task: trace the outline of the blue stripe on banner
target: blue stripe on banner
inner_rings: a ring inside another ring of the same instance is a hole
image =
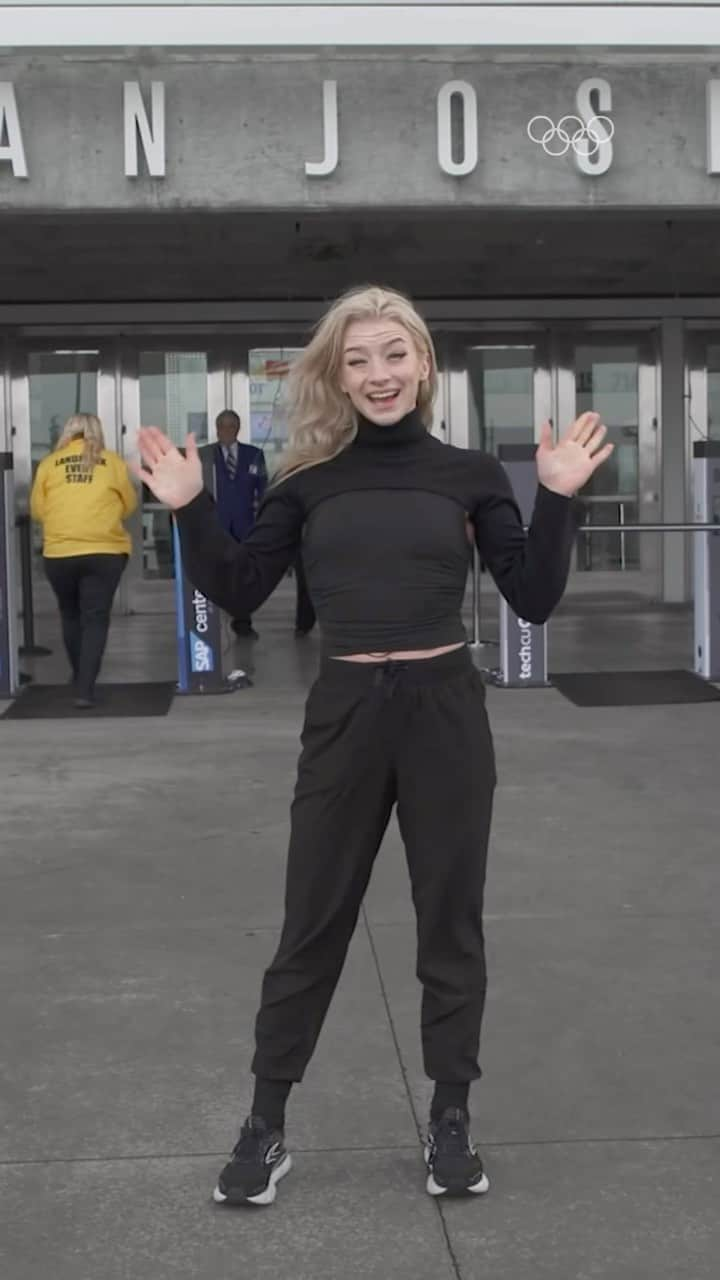
[[[187,642],[187,637],[185,625],[183,583],[184,575],[180,542],[177,523],[173,517],[172,521],[173,533],[173,552],[175,576],[176,620],[176,631],[178,654],[178,689],[182,692],[189,692],[189,672]]]

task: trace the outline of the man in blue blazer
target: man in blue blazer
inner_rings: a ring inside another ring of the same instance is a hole
[[[205,487],[215,498],[221,523],[226,531],[238,541],[242,541],[250,532],[268,480],[264,454],[260,448],[240,442],[238,438],[241,423],[238,414],[226,408],[216,418],[217,443],[208,444],[199,450],[202,464]],[[257,636],[250,617],[236,617],[231,621],[235,634],[253,637]]]

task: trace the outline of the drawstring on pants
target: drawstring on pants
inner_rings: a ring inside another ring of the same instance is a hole
[[[383,697],[386,701],[391,699],[401,676],[408,668],[408,662],[389,660],[378,665],[374,674],[374,685],[382,690]]]

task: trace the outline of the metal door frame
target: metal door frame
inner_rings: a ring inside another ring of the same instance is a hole
[[[115,378],[118,421],[118,451],[128,462],[137,460],[135,445],[137,431],[140,424],[139,356],[141,351],[176,352],[203,352],[207,357],[206,398],[208,421],[208,440],[215,440],[215,419],[223,408],[229,407],[229,356],[226,337],[222,336],[213,341],[210,333],[198,334],[189,328],[182,332],[168,332],[160,329],[134,333],[117,340]],[[148,590],[143,573],[143,509],[141,499],[136,511],[127,523],[132,540],[132,553],[118,593],[119,609],[125,613],[146,612],[152,595],[153,611],[171,612],[174,607],[174,584],[172,580],[155,579]]]
[[[701,328],[688,327],[685,340],[686,384],[686,412],[688,472],[692,473],[692,444],[694,440],[708,438],[709,427],[708,418],[708,346],[712,344],[720,347],[720,327],[712,327],[708,325]]]

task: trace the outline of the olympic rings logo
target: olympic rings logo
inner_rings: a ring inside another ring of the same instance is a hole
[[[590,157],[596,155],[602,145],[607,145],[614,136],[615,128],[613,123],[606,115],[593,115],[586,123],[578,116],[570,114],[563,116],[555,125],[549,116],[537,115],[531,119],[527,126],[527,132],[531,141],[542,146],[547,155],[561,157],[572,147],[576,155]],[[606,131],[606,135],[598,134],[593,125],[601,123]],[[534,127],[538,124],[547,126],[538,137]],[[588,146],[579,147],[580,142],[586,143]]]

